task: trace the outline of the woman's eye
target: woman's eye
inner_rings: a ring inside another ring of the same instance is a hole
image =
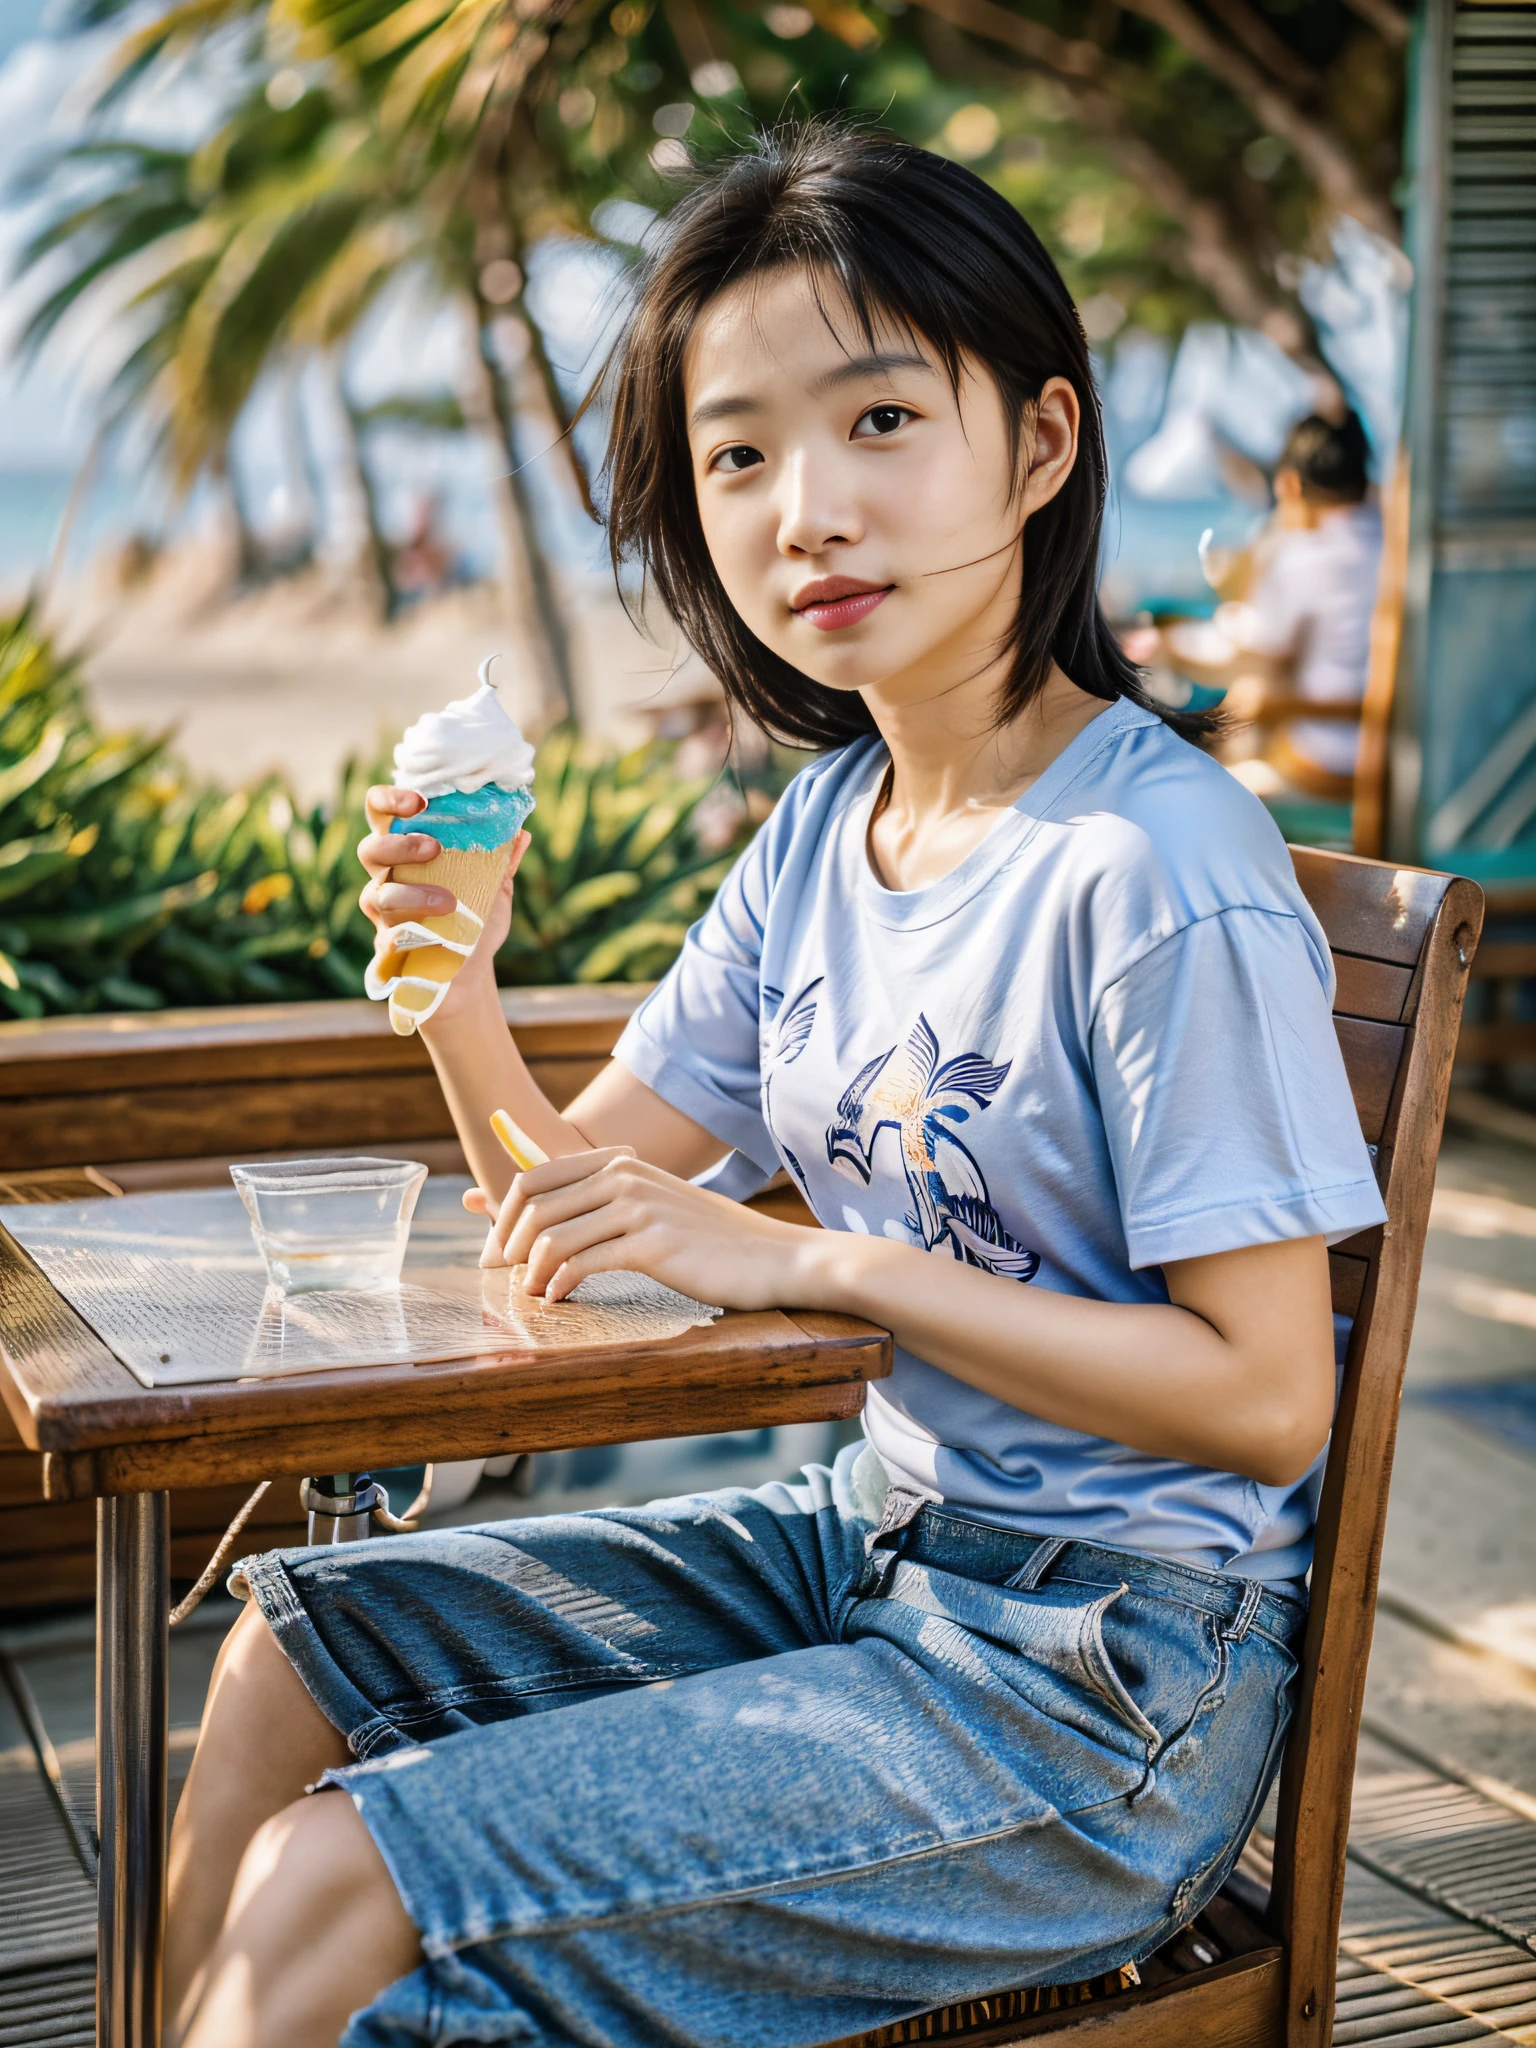
[[[750,446],[742,444],[720,450],[711,461],[710,468],[729,474],[738,473],[763,461],[761,453]]]
[[[884,436],[893,433],[915,416],[908,408],[894,404],[882,404],[870,408],[861,416],[854,429],[855,437],[863,438]]]

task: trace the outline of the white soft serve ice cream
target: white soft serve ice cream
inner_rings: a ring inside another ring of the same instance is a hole
[[[393,753],[396,784],[432,799],[454,791],[469,795],[492,783],[505,790],[528,789],[534,776],[534,751],[486,679],[489,661],[480,669],[480,686],[471,696],[451,702],[440,711],[424,714],[409,727]]]

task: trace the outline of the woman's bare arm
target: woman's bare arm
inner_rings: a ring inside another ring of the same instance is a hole
[[[887,1239],[785,1224],[678,1180],[622,1151],[599,1151],[557,1160],[518,1176],[493,1225],[493,1240],[508,1263],[527,1263],[529,1288],[559,1299],[590,1272],[640,1270],[688,1293],[737,1308],[800,1307],[853,1313],[889,1329],[904,1348],[1041,1419],[1163,1456],[1284,1485],[1301,1476],[1327,1437],[1335,1395],[1327,1251],[1318,1237],[1229,1251],[1167,1266],[1168,1304],[1121,1304],[1082,1299],[1008,1279]]]
[[[1017,1283],[874,1238],[860,1240],[846,1265],[829,1246],[811,1264],[838,1270],[822,1283],[844,1309],[887,1324],[902,1345],[967,1382],[1047,1421],[1096,1434],[1144,1451],[1284,1485],[1301,1477],[1327,1438],[1335,1394],[1330,1286],[1325,1245],[1320,1238],[1279,1242],[1174,1263],[1165,1268],[1169,1305],[1130,1305],[1087,1300]]]
[[[530,1073],[503,1018],[494,982],[486,975],[489,984],[476,1001],[433,1019],[421,1030],[472,1171],[480,1188],[498,1203],[510,1186],[516,1168],[490,1131],[492,1111],[504,1108],[550,1158],[619,1145],[686,1181],[722,1156],[727,1147],[611,1060],[562,1113],[556,1110]]]

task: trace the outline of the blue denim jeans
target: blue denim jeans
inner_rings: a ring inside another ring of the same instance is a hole
[[[878,1461],[853,1449],[794,1484],[254,1558],[237,1575],[359,1762],[327,1775],[355,1801],[421,1934],[425,1962],[350,2020],[341,2048],[513,2042],[552,2048],[789,2048],[879,2026],[926,2007],[1016,1986],[1081,1979],[1145,1955],[1192,1916],[1225,1876],[1267,1791],[1281,1748],[1304,1606],[1269,1589],[1140,1554],[1007,1532],[931,1506],[868,1552],[885,1485]]]

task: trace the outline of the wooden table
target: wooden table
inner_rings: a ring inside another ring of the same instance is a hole
[[[100,1837],[97,2048],[159,2048],[167,1822],[169,1488],[586,1446],[856,1416],[868,1381],[890,1372],[890,1337],[852,1318],[801,1312],[732,1313],[673,1339],[604,1349],[526,1348],[475,1359],[423,1365],[373,1365],[249,1381],[147,1389],[133,1377],[9,1236],[0,1229],[0,1390],[26,1445],[42,1453],[47,1500],[97,1499],[98,1828]]]

